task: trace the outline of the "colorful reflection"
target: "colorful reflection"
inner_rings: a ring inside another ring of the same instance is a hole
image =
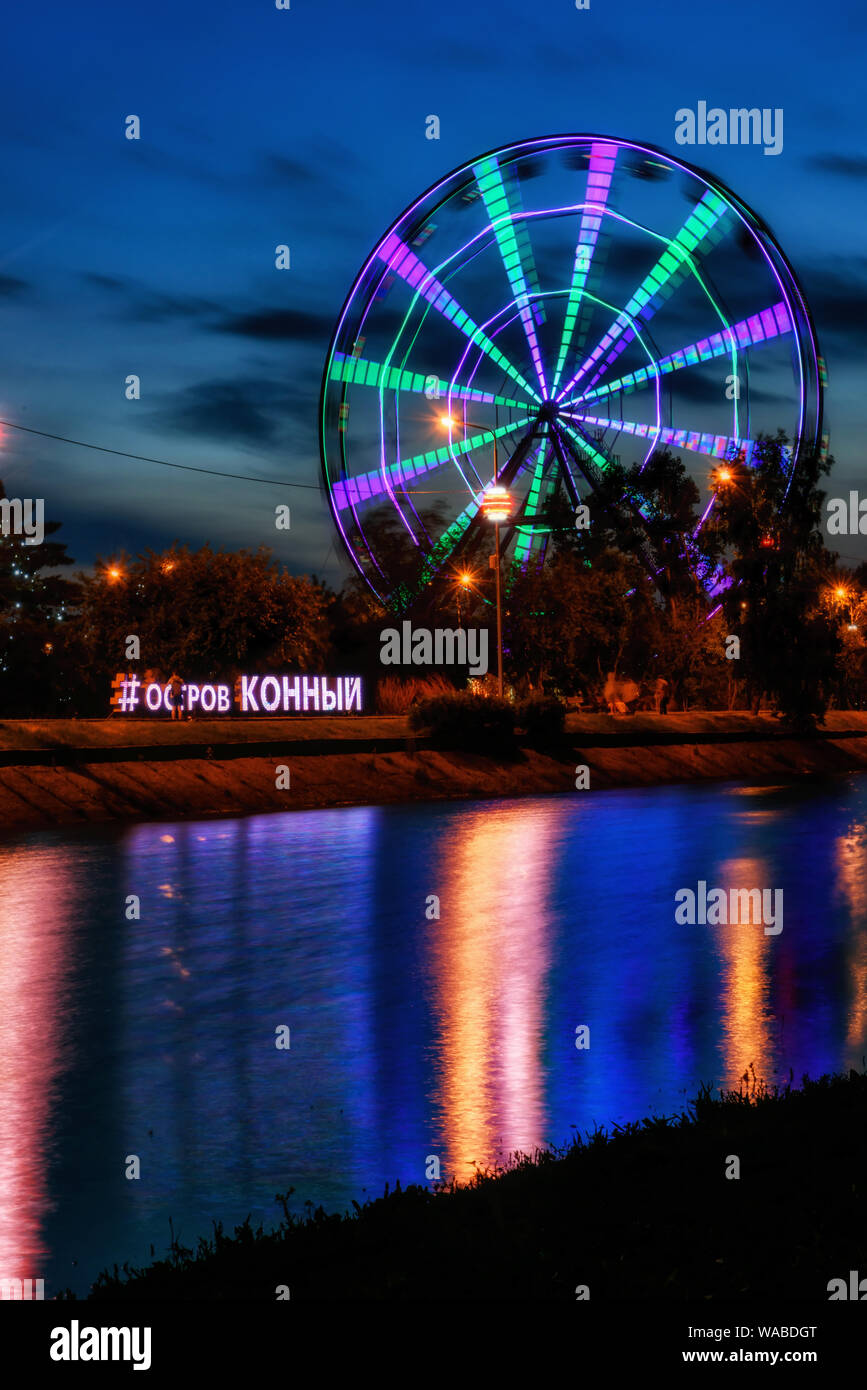
[[[867,818],[867,778],[822,788],[682,786],[506,802],[427,804],[52,833],[0,843],[0,1276],[45,1278],[47,1298],[68,1285],[82,1294],[102,1267],[164,1255],[171,1231],[190,1245],[213,1221],[277,1220],[275,1194],[293,1187],[296,1211],[307,1201],[342,1210],[394,1183],[429,1183],[431,1156],[448,1179],[594,1127],[682,1109],[704,1082],[729,1088],[749,1069],[769,1083],[858,1065],[867,1051],[867,894],[862,879]],[[761,886],[784,891],[784,931],[768,937],[760,925],[678,925],[674,894],[701,881],[728,889]],[[127,1181],[124,1161],[133,1153],[141,1160],[141,1180]],[[578,1025],[590,1028],[590,1048],[575,1048]],[[139,916],[124,911],[130,893],[140,900]],[[439,898],[439,918],[425,913],[432,893]],[[279,1029],[288,1029],[289,1047],[276,1047]]]
[[[712,939],[722,967],[722,1034],[720,1049],[723,1065],[722,1081],[728,1089],[736,1089],[744,1076],[767,1079],[774,1071],[774,1033],[772,1025],[771,984],[774,951],[777,938],[766,935],[762,924],[751,920],[714,929]],[[727,890],[773,885],[770,866],[760,859],[734,858],[722,863],[714,883]],[[764,818],[773,814],[767,811],[759,814]]]
[[[64,928],[65,912],[75,893],[75,876],[69,854],[30,846],[2,852],[2,892],[0,896],[0,1186],[0,1280],[43,1278],[48,1250],[43,1224],[49,1211],[48,1170],[56,1143],[55,1114],[63,1072],[70,1061],[66,1048],[69,1013],[68,976],[74,940]]]
[[[477,1165],[516,1151],[533,1151],[545,1138],[544,1067],[545,987],[552,943],[547,903],[550,856],[546,817],[520,803],[508,808],[487,808],[465,817],[443,839],[437,872],[442,916],[432,931],[430,972],[434,983],[436,1081],[433,1092],[445,1158],[443,1174],[465,1180]]]

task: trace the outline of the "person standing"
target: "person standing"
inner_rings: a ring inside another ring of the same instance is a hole
[[[175,672],[170,676],[169,680],[171,711],[171,720],[183,721],[183,704],[184,682],[182,677]]]
[[[669,687],[669,682],[664,678],[660,676],[655,680],[654,691],[654,701],[657,714],[666,714],[668,709]]]

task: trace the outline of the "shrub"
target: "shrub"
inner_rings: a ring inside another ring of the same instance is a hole
[[[381,714],[396,715],[405,714],[421,701],[455,692],[455,688],[444,676],[435,673],[425,677],[413,677],[406,679],[390,676],[380,679],[377,685],[376,696],[376,709]]]
[[[516,709],[516,722],[526,735],[528,742],[535,745],[543,745],[551,743],[561,737],[564,731],[566,710],[562,702],[554,696],[530,696],[520,702]]]
[[[514,738],[514,709],[508,702],[495,697],[482,697],[466,691],[440,695],[423,701],[411,709],[409,717],[411,729],[418,732],[424,732],[445,746],[483,752],[503,749],[512,745]]]

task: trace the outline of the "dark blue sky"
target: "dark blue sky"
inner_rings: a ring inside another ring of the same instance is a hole
[[[317,397],[330,331],[356,272],[386,227],[432,181],[483,151],[516,139],[567,131],[600,132],[658,145],[720,177],[768,221],[805,284],[830,372],[827,412],[837,467],[831,492],[861,485],[867,279],[863,60],[867,15],[860,3],[738,0],[706,8],[690,0],[592,0],[589,12],[568,1],[400,4],[395,0],[293,0],[289,12],[259,3],[93,4],[48,3],[6,15],[0,104],[3,203],[0,242],[0,419],[183,464],[315,485],[308,492],[207,477],[112,457],[6,429],[0,443],[0,472],[10,496],[43,496],[76,560],[178,540],[232,548],[270,543],[291,568],[339,578],[330,515],[318,491]],[[784,148],[776,158],[748,145],[685,149],[674,144],[675,111],[704,99],[709,105],[783,108]],[[274,532],[274,505],[292,505],[292,531]],[[274,247],[291,246],[292,270],[274,269]],[[141,376],[142,400],[125,401],[124,379]],[[128,114],[141,117],[141,141],[123,138]],[[425,140],[425,116],[441,119],[441,140]],[[862,543],[853,538],[840,549],[859,557]]]

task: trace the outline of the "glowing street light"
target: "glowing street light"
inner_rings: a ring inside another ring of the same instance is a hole
[[[123,573],[122,569],[116,566],[111,566],[106,572],[108,578],[110,582],[118,582],[123,577]]]
[[[493,522],[498,525],[508,520],[512,513],[513,507],[513,499],[507,490],[501,486],[497,485],[490,488],[485,494],[482,500],[481,509],[485,519]]]
[[[501,591],[500,525],[509,520],[514,510],[514,502],[509,492],[498,483],[497,433],[498,425],[498,410],[495,406],[495,427],[493,431],[488,426],[468,419],[458,420],[447,414],[439,417],[440,426],[451,430],[462,425],[466,428],[479,429],[492,436],[493,448],[493,485],[483,493],[480,509],[483,518],[493,523],[495,531],[495,553],[490,558],[490,565],[495,571],[496,583],[497,632],[498,680],[498,695],[503,698],[502,598]]]
[[[459,630],[463,625],[463,596],[471,587],[473,576],[470,572],[464,571],[458,575],[455,581],[455,586],[457,602]]]
[[[498,696],[503,699],[503,659],[501,581],[500,540],[500,525],[510,519],[513,507],[513,500],[506,488],[496,484],[484,494],[481,504],[481,511],[486,520],[493,522],[495,530],[495,551],[491,559],[491,565],[495,570],[496,584],[498,684]]]

